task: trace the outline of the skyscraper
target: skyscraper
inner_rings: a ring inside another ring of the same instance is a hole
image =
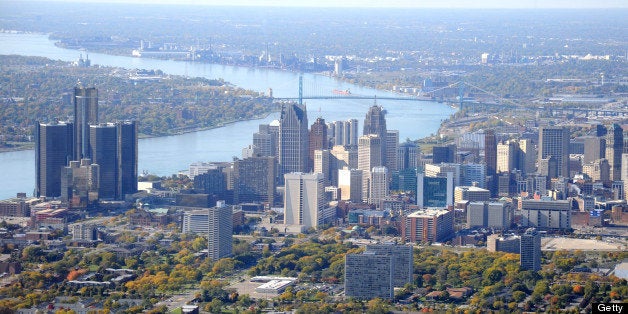
[[[371,172],[371,180],[369,197],[368,204],[379,204],[380,201],[389,195],[389,173],[387,167],[374,167]]]
[[[291,104],[283,106],[281,113],[279,128],[279,158],[280,170],[279,175],[283,183],[283,175],[292,172],[308,172],[309,140],[308,122],[306,109],[304,105]]]
[[[312,170],[314,166],[314,150],[323,150],[328,149],[327,126],[324,119],[319,117],[315,122],[311,125],[309,135],[309,157],[308,170]]]
[[[73,125],[70,123],[53,123],[49,124],[37,123],[35,134],[35,147],[36,179],[35,196],[57,197],[61,196],[61,176],[62,170],[72,158],[73,154]]]
[[[392,257],[393,277],[393,287],[402,287],[408,283],[412,283],[413,279],[413,246],[409,245],[383,244],[371,244],[366,247],[366,253],[373,253],[377,255],[386,255]]]
[[[208,240],[208,254],[209,258],[215,261],[221,258],[231,256],[232,252],[233,222],[233,211],[231,207],[225,205],[224,201],[219,201],[216,206],[208,210],[209,229]]]
[[[125,121],[116,123],[117,133],[117,166],[118,170],[117,187],[117,195],[119,199],[124,198],[125,195],[132,194],[137,192],[138,164],[138,125],[137,121]]]
[[[83,158],[91,158],[90,153],[90,141],[89,124],[98,124],[98,90],[94,87],[87,88],[78,86],[74,88],[74,95],[73,99],[74,109],[74,160],[79,160]]]
[[[275,200],[274,196],[276,185],[275,181],[276,159],[273,157],[253,157],[234,161],[234,203],[237,204],[247,202],[258,202],[267,203],[272,206]]]
[[[325,207],[324,196],[323,175],[316,173],[310,174],[296,173],[285,173],[284,220],[284,224],[289,225],[300,225],[306,228],[316,228],[324,223],[325,218],[323,212]]]
[[[358,142],[359,133],[358,132],[358,120],[356,119],[349,119],[345,125],[345,129],[349,129],[349,134],[348,138],[347,145],[352,146],[357,146]]]
[[[386,134],[386,152],[385,161],[386,161],[385,165],[391,173],[398,170],[397,160],[397,156],[399,144],[399,130],[388,130]]]
[[[381,140],[381,165],[386,165],[386,147],[387,129],[386,125],[385,112],[382,107],[375,104],[370,108],[365,117],[363,131],[363,135],[376,134]],[[360,140],[358,138],[358,146]]]
[[[495,134],[494,130],[486,130],[485,133],[484,153],[486,166],[486,175],[493,178],[496,173],[497,167],[497,143]]]
[[[358,141],[358,169],[363,171],[363,184],[362,188],[363,194],[362,196],[364,201],[368,201],[370,189],[371,174],[371,170],[375,167],[383,166],[383,159],[381,147],[382,143],[382,138],[376,134],[368,134],[360,137]]]
[[[610,169],[610,181],[617,181],[621,180],[621,173],[622,155],[624,147],[624,143],[623,130],[621,126],[617,124],[613,124],[608,128],[608,132],[606,136],[606,158],[608,161]]]
[[[373,253],[364,253],[362,254],[347,254],[345,258],[345,276],[344,280],[345,296],[360,299],[371,299],[376,298],[393,299],[393,276],[392,255],[380,255]]]
[[[520,245],[520,263],[522,268],[528,270],[539,271],[541,268],[541,235],[533,228],[531,228],[526,230],[524,234],[521,236]]]
[[[118,170],[117,145],[117,129],[114,123],[104,123],[90,126],[90,151],[89,155],[93,157],[93,163],[98,164],[100,169],[99,178],[99,198],[110,199],[115,199],[117,191]]]
[[[539,141],[538,160],[546,159],[551,155],[556,161],[557,166],[556,169],[556,176],[569,177],[569,141],[570,137],[569,130],[563,127],[541,127],[539,133]],[[554,173],[553,169],[548,169],[548,173]]]

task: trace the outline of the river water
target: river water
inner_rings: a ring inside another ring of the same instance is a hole
[[[214,129],[172,136],[143,139],[139,139],[139,171],[162,175],[169,175],[185,169],[194,161],[230,161],[234,155],[240,157],[242,148],[250,144],[259,124],[268,123],[277,118],[277,113],[263,119],[238,122]],[[239,87],[262,92],[272,88],[275,97],[296,97],[298,93],[298,73],[271,69],[242,67],[169,60],[160,60],[89,53],[92,65],[98,65],[134,69],[161,70],[168,74],[215,79],[221,78]],[[447,118],[455,111],[448,106],[434,102],[423,102],[379,100],[378,104],[387,110],[387,128],[399,130],[401,140],[422,138],[436,132],[442,120]],[[34,150],[0,153],[0,199],[14,197],[17,192],[25,192],[31,196],[34,189],[35,173]],[[75,61],[83,52],[56,47],[45,35],[0,33],[0,55],[15,55],[47,57],[54,60]],[[323,117],[327,122],[357,118],[361,129],[366,111],[373,104],[373,100],[303,100],[307,104],[309,124],[313,123],[317,117]],[[353,94],[385,96],[395,96],[393,93],[363,87],[343,82],[327,76],[305,73],[303,77],[304,95],[329,95],[333,89],[350,89]],[[68,92],[74,87],[68,85]]]

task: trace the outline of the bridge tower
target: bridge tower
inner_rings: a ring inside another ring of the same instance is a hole
[[[459,110],[461,111],[463,110],[464,100],[464,87],[465,83],[461,81],[460,83],[459,81]]]
[[[298,101],[299,105],[302,105],[303,103],[303,77],[301,74],[299,77],[299,97]]]

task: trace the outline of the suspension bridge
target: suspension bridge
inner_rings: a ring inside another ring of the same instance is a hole
[[[389,96],[390,92],[385,95],[369,95],[355,94],[347,90],[343,90],[318,91],[318,95],[304,95],[303,81],[303,77],[299,76],[299,85],[298,96],[294,97],[272,97],[277,101],[296,101],[301,104],[306,100],[370,100],[416,101],[423,102],[445,102],[458,105],[461,110],[467,105],[484,106],[518,107],[518,104],[471,84],[462,81],[458,81],[445,86],[420,91],[415,95],[395,95]],[[482,101],[467,97],[465,97],[465,92],[469,90],[472,91],[480,91],[475,93],[484,96]]]

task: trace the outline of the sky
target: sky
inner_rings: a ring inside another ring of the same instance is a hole
[[[505,8],[509,9],[522,8],[528,9],[543,8],[628,8],[628,0],[45,0],[49,2],[57,1],[89,3],[93,2],[159,4],[185,4],[231,6],[268,6],[291,7],[383,7],[416,8]]]

